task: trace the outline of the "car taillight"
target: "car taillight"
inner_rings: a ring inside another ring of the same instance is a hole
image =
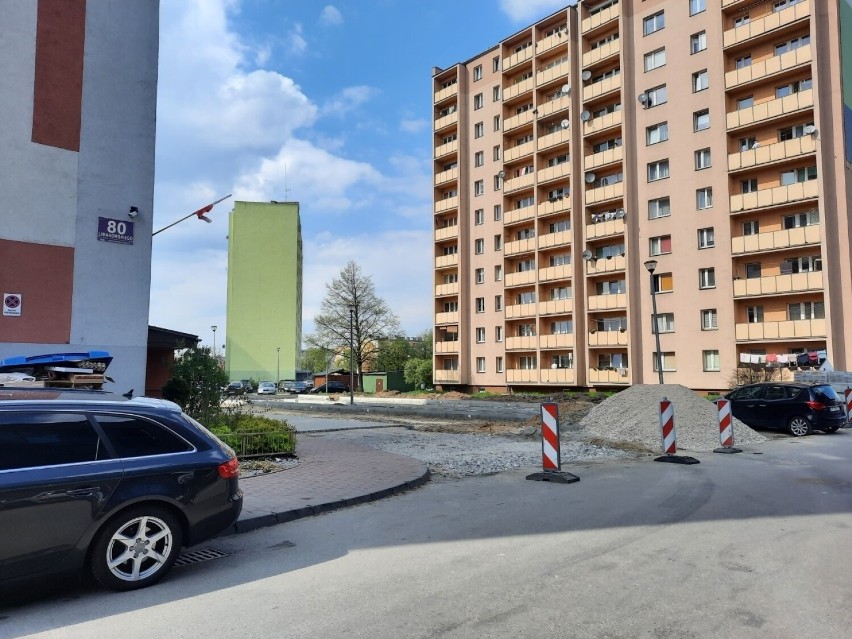
[[[824,403],[816,401],[810,400],[811,401],[806,401],[806,403],[811,409],[816,410],[824,410],[826,409],[826,405]]]
[[[218,473],[222,478],[229,479],[238,477],[239,471],[239,463],[238,458],[234,457],[218,466]]]

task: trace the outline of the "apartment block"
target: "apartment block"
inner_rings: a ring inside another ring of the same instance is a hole
[[[510,36],[465,62],[433,71],[434,133],[434,383],[445,388],[481,389],[616,388],[663,379],[701,391],[725,389],[737,367],[778,367],[781,376],[828,361],[837,371],[852,367],[852,314],[848,170],[852,156],[844,136],[844,120],[852,127],[852,98],[844,95],[843,71],[850,74],[846,89],[852,97],[852,9],[846,0],[608,0],[571,5]]]

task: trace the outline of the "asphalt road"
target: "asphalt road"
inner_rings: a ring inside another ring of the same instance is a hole
[[[525,480],[526,471],[433,483],[399,496],[210,543],[230,556],[177,569],[156,588],[120,595],[93,589],[44,596],[0,610],[0,637],[195,637],[199,636],[420,638],[443,637],[705,637],[828,638],[848,636],[852,618],[852,552],[852,430],[798,439],[775,438],[750,452],[735,455],[699,454],[699,465],[687,466],[651,462],[609,462],[571,467],[582,481],[568,485]]]

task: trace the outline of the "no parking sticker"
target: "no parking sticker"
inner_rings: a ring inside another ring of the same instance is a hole
[[[3,295],[3,316],[21,316],[22,297],[21,294],[11,293],[7,293]]]

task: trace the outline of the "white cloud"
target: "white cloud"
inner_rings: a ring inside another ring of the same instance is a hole
[[[330,115],[341,117],[352,111],[370,100],[379,93],[378,90],[368,86],[361,85],[344,88],[341,92],[326,103],[323,107],[322,111],[324,115]]]
[[[338,9],[331,5],[327,5],[322,11],[320,17],[320,24],[327,26],[340,26],[343,22],[343,17]]]
[[[426,119],[403,119],[400,123],[400,130],[409,133],[418,133],[428,128],[430,124]]]
[[[301,55],[307,51],[307,42],[302,33],[302,27],[300,24],[296,24],[288,37],[290,54]]]
[[[500,0],[500,6],[502,11],[512,20],[516,22],[533,22],[539,20],[556,11],[568,5],[575,4],[577,0]]]

